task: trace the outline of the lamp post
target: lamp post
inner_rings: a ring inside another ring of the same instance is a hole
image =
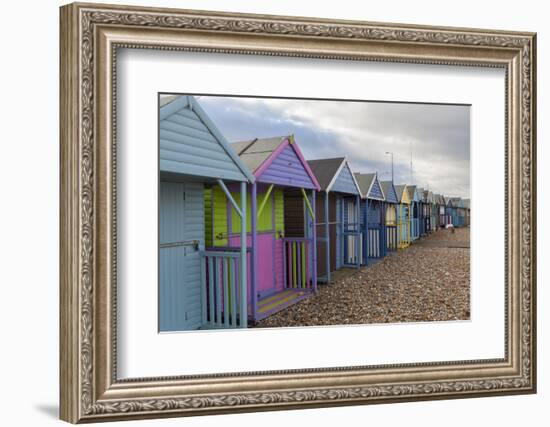
[[[385,154],[390,155],[391,155],[391,172],[392,184],[394,180],[394,165],[393,152],[385,152]]]

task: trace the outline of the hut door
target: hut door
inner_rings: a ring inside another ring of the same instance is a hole
[[[203,187],[202,183],[161,182],[160,189],[159,228],[159,318],[161,331],[172,331],[198,329],[201,325],[201,263],[199,249],[204,246],[204,218]]]
[[[359,250],[362,245],[362,241],[357,246],[356,233],[359,221],[358,222],[355,200],[349,199],[344,201],[346,209],[346,223],[345,229],[348,233],[345,234],[345,264],[356,264],[358,255]]]

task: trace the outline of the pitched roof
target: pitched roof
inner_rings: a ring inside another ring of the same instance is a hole
[[[158,106],[162,107],[172,102],[180,97],[179,95],[160,95],[160,105]]]
[[[231,143],[231,146],[239,156],[245,165],[253,172],[254,172],[261,166],[264,161],[268,159],[273,152],[288,138],[288,135],[261,139],[256,138],[252,140],[236,142]]]
[[[385,199],[390,202],[393,202],[390,197],[392,193],[391,189],[393,188],[394,192],[396,193],[395,187],[393,185],[393,181],[380,181],[380,185],[385,196]],[[397,198],[395,202],[398,202]]]
[[[362,194],[365,198],[367,196],[376,175],[375,173],[354,173],[355,178],[358,184]]]
[[[421,194],[423,203],[432,203],[432,194],[429,190],[425,190],[421,189],[422,190]]]
[[[458,207],[461,199],[460,197],[452,197],[448,199],[448,201],[451,205],[453,207]]]
[[[415,197],[416,185],[408,185],[407,188],[409,199],[412,201]]]
[[[224,179],[254,182],[255,179],[213,122],[193,96],[187,95],[160,96],[159,119],[160,171],[164,174],[179,174],[203,177],[207,180]]]
[[[354,173],[355,178],[361,191],[362,197],[369,197],[371,194],[371,190],[377,179],[377,173]],[[384,198],[385,192],[381,186],[380,188],[383,194],[382,200]],[[377,197],[372,197],[377,199]]]
[[[406,187],[405,183],[401,185],[394,185],[395,190],[397,195],[398,201],[401,201],[402,199],[403,193]]]
[[[343,162],[345,161],[345,157],[337,157],[339,158],[320,159],[312,160],[308,160],[308,164],[310,168],[314,174],[321,188],[321,190],[325,191],[331,183],[336,174],[338,173],[341,167]]]

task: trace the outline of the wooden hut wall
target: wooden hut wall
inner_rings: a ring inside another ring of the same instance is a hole
[[[411,241],[417,240],[420,234],[420,212],[419,199],[418,194],[416,190],[416,185],[408,188],[412,189],[409,193],[411,203],[410,208],[410,237]]]
[[[431,232],[433,232],[437,230],[438,226],[438,206],[434,199],[431,204],[430,228]]]
[[[410,213],[411,203],[406,186],[402,189],[403,186],[399,186],[398,195],[400,198],[400,203],[398,204],[397,215],[398,237],[398,248],[404,248],[410,245],[411,239],[411,217]]]
[[[303,198],[301,191],[288,189],[284,193],[284,221],[286,233],[286,237],[304,237],[305,223],[306,213]],[[325,236],[325,221],[324,204],[325,192],[318,192],[316,196],[316,219],[317,241],[317,272],[319,281],[323,280],[322,276],[326,276],[326,245],[324,240]],[[338,195],[329,192],[329,222],[330,244],[330,265],[332,270],[339,268],[341,263],[338,260],[340,249],[337,244],[337,236],[341,225],[338,205],[341,205],[341,201]]]
[[[386,251],[396,251],[398,242],[397,231],[397,204],[391,203],[386,203],[385,208],[385,229]]]
[[[336,228],[336,243],[335,247],[336,259],[336,269],[342,268],[344,264],[343,259],[343,226],[342,228],[343,220],[343,207],[344,201],[343,197],[340,196],[336,198],[336,217],[338,224]]]
[[[397,210],[398,198],[392,181],[383,181],[381,184],[385,197],[384,208],[385,213],[384,226],[386,245],[386,251],[393,251],[397,249]]]
[[[232,155],[219,141],[220,137],[217,131],[204,123],[205,117],[198,117],[199,108],[195,110],[190,107],[192,97],[183,96],[161,108],[160,114],[159,135],[160,170],[164,173],[172,173],[197,177],[215,178],[242,181],[244,175]]]
[[[291,189],[287,189],[284,193],[284,224],[286,237],[303,237],[305,228],[305,214],[303,196],[299,190]]]
[[[363,200],[361,212],[362,217],[360,222],[368,224],[366,228],[367,232],[363,237],[364,243],[364,248],[363,257],[367,256],[369,258],[380,258],[386,255],[384,226],[385,220],[385,215],[384,202],[380,200],[368,199]],[[367,263],[364,258],[364,263]]]
[[[438,208],[439,212],[439,226],[444,228],[447,223],[446,209],[446,205],[445,200],[443,196],[440,196]]]
[[[260,270],[257,291],[260,296],[273,290],[282,288],[283,261],[281,256],[276,256],[281,252],[275,248],[282,244],[281,240],[285,235],[284,208],[283,190],[279,188],[274,188],[266,199],[264,208],[256,221],[256,228],[259,238],[258,246],[261,254]],[[217,249],[236,248],[240,246],[241,236],[240,238],[241,228],[240,217],[223,191],[219,186],[215,186],[205,191],[205,211],[207,246],[211,246]],[[247,220],[247,246],[251,247],[250,236],[252,224],[252,204],[251,189],[248,188],[246,212]],[[257,193],[258,200],[263,200],[268,190],[268,186],[262,185]],[[231,194],[236,201],[239,197],[239,193],[230,186]],[[248,262],[247,274],[250,278],[250,262]],[[250,295],[251,285],[249,278],[248,283],[248,290]]]

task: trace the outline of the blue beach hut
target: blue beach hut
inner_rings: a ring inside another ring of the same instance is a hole
[[[460,227],[458,215],[458,210],[460,199],[459,197],[448,197],[447,200],[446,206],[447,224],[451,224],[455,227]]]
[[[410,208],[410,236],[412,242],[418,239],[420,235],[420,198],[419,198],[416,185],[407,185],[407,189],[409,197],[411,203]]]
[[[425,190],[421,187],[417,187],[416,191],[418,199],[418,210],[419,232],[419,236],[424,236],[427,234],[426,221],[426,208],[427,202],[425,202],[424,194]]]
[[[336,158],[309,160],[308,163],[320,186],[321,191],[317,193],[317,200],[316,205],[323,208],[317,210],[317,280],[321,283],[331,283],[331,272],[345,266],[360,266],[360,229],[359,225],[360,189],[345,157]],[[296,216],[296,209],[292,213]]]
[[[384,226],[386,237],[385,236],[386,244],[386,251],[396,251],[398,246],[397,225],[397,206],[399,202],[395,188],[392,181],[381,181],[380,183],[385,199],[385,222]]]
[[[226,183],[231,183],[240,189],[239,202],[230,198],[239,213],[238,220],[246,225],[246,182],[254,182],[254,178],[193,96],[161,96],[159,115],[159,162],[160,166],[159,205],[159,328],[161,332],[223,327],[246,327],[248,319],[246,274],[240,274],[247,270],[247,250],[244,238],[238,247],[211,251],[205,250],[205,188],[216,184],[226,188]],[[206,261],[208,257],[210,267],[209,286],[207,286]],[[220,308],[222,304],[230,304],[222,314]]]
[[[411,242],[411,227],[410,214],[411,202],[409,197],[409,193],[407,189],[407,185],[404,184],[395,186],[396,194],[399,202],[397,206],[397,226],[398,248],[402,249],[408,247]]]
[[[361,206],[362,253],[362,265],[368,265],[369,261],[381,258],[386,255],[385,228],[385,196],[376,173],[354,173],[361,192],[362,201]]]

